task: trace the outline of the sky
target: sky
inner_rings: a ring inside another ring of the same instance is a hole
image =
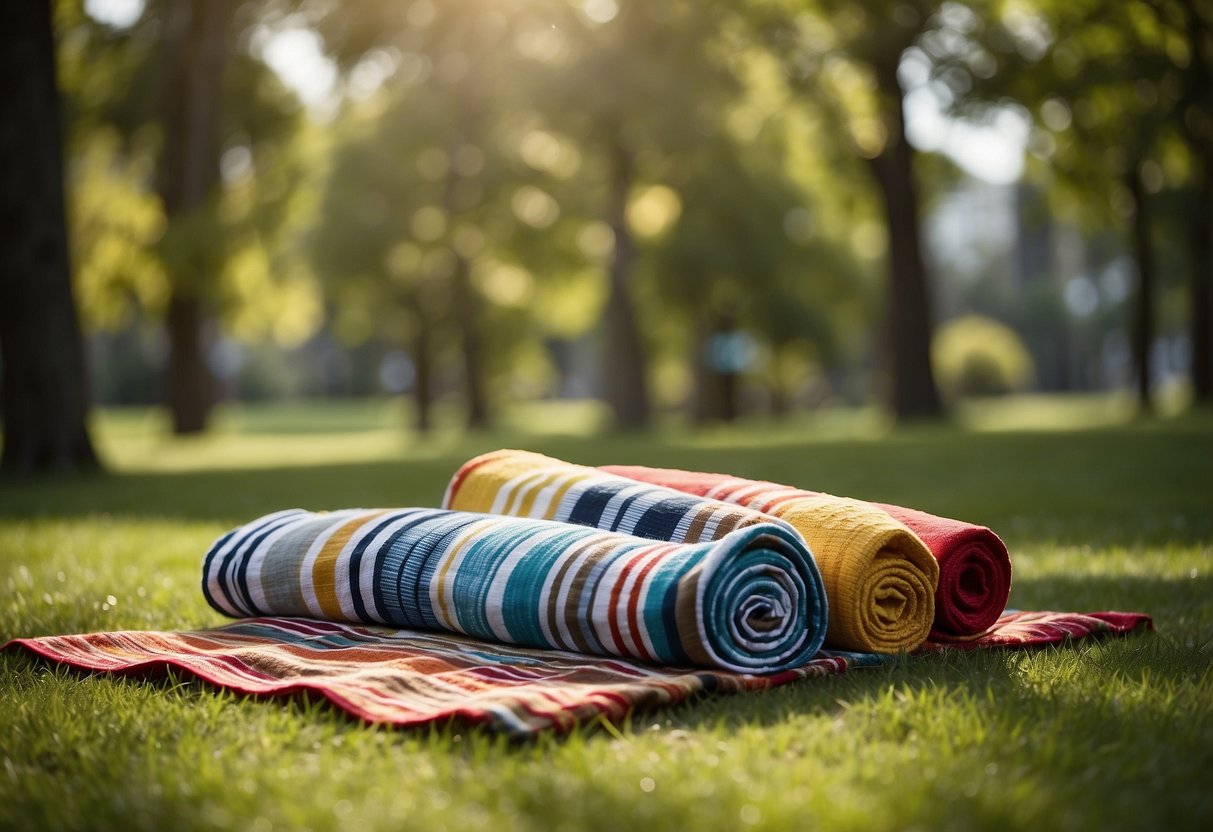
[[[1029,126],[1021,115],[1009,109],[996,113],[988,125],[953,119],[943,111],[937,94],[925,82],[912,86],[904,101],[909,141],[919,150],[942,152],[971,176],[992,184],[1011,184],[1022,176]],[[287,28],[275,31],[267,31],[253,43],[262,58],[319,118],[328,118],[334,113],[338,91],[338,79],[335,67],[324,55],[320,38],[307,28]],[[85,6],[90,16],[116,26],[130,25],[142,12],[145,0],[85,0]]]
[[[916,149],[923,151],[937,151],[946,155],[969,175],[992,184],[1011,184],[1023,175],[1025,150],[1030,127],[1024,118],[1014,110],[1004,108],[994,116],[991,124],[979,124],[950,117],[942,111],[939,101],[925,86],[909,93],[905,101],[907,136]]]
[[[114,26],[123,27],[131,25],[141,14],[145,5],[144,0],[85,0],[84,5],[88,14],[95,19]]]

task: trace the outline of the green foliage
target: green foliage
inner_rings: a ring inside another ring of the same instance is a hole
[[[780,80],[762,77],[763,113],[742,106],[750,94],[738,73],[755,69],[717,54],[728,42],[721,9],[676,5],[657,11],[627,2],[605,23],[561,3],[524,9],[494,7],[492,25],[468,26],[468,9],[458,4],[398,18],[372,3],[367,11],[381,26],[374,40],[365,40],[341,21],[325,17],[316,22],[343,61],[352,61],[355,42],[368,53],[389,43],[407,44],[407,59],[427,68],[420,76],[345,109],[312,245],[312,262],[335,303],[334,330],[350,343],[374,337],[405,345],[425,326],[448,334],[456,329],[450,273],[458,257],[470,260],[472,282],[487,305],[484,325],[499,374],[543,377],[538,337],[577,338],[590,332],[605,296],[604,271],[615,244],[606,216],[607,157],[616,142],[635,154],[637,170],[627,213],[631,230],[641,242],[645,283],[639,291],[652,307],[670,311],[648,321],[659,356],[686,353],[690,336],[678,328],[693,317],[696,297],[707,307],[743,306],[748,329],[778,350],[791,341],[812,341],[821,355],[835,356],[838,333],[825,311],[832,303],[836,321],[848,322],[847,304],[855,295],[828,208],[820,220],[807,219],[810,197],[789,179],[804,167],[786,152],[795,117],[780,114]],[[475,183],[475,194],[463,206],[450,205],[458,154],[476,153],[476,167],[462,187]],[[742,128],[748,147],[720,130],[719,118],[735,110],[757,121]],[[445,77],[440,66],[454,54],[477,55],[457,76]],[[551,18],[562,22],[556,31],[535,27]]]
[[[630,281],[662,404],[681,407],[709,339],[727,330],[744,334],[753,346],[744,398],[809,402],[833,392],[864,399],[879,338],[881,273],[889,245],[870,163],[885,151],[903,113],[901,93],[913,69],[945,108],[981,121],[1010,106],[1032,116],[1032,174],[1048,197],[1050,214],[1105,230],[1128,214],[1124,173],[1136,165],[1168,228],[1190,213],[1198,157],[1192,137],[1212,124],[1186,27],[1188,0],[1068,3],[1051,0],[884,1],[748,0],[743,3],[621,0],[263,0],[238,4],[231,30],[219,136],[222,183],[203,208],[165,223],[154,170],[158,149],[164,2],[149,0],[132,26],[114,28],[90,17],[81,0],[56,3],[60,80],[65,100],[75,265],[84,321],[93,330],[157,325],[173,282],[191,279],[221,314],[223,333],[269,354],[319,341],[344,345],[370,386],[384,350],[420,351],[421,332],[428,335],[438,399],[464,384],[464,334],[481,338],[488,386],[501,401],[566,390],[562,349],[592,354],[609,295],[608,270],[616,250],[611,183],[618,152],[631,160],[623,211],[639,251]],[[1039,298],[967,296],[961,311],[995,312],[1029,335],[1044,376],[1042,344],[1072,324],[1091,345],[1120,327],[1118,307],[1086,322],[1070,322],[1055,295]],[[334,101],[309,111],[265,62],[266,47],[278,34],[300,30],[314,35],[338,73]],[[944,157],[916,154],[921,203],[929,205],[958,175]],[[1162,304],[1166,322],[1182,321],[1188,309],[1173,288]],[[1162,275],[1185,275],[1168,239],[1160,254]],[[1086,258],[1101,269],[1114,255],[1102,251]]]
[[[1019,335],[1011,328],[995,320],[977,315],[966,315],[951,320],[942,325],[935,335],[932,347],[933,364],[941,389],[953,396],[978,396],[1001,395],[1025,389],[1032,381],[1034,372],[1032,358]]]
[[[119,138],[113,130],[101,129],[87,135],[68,172],[70,199],[69,205],[72,260],[74,264],[74,290],[87,328],[112,330],[129,327],[140,311],[149,310],[153,315],[161,313],[168,298],[162,264],[154,253],[164,231],[164,216],[158,200],[146,191],[151,165],[146,153],[133,157],[121,151]]]
[[[1184,43],[1182,0],[1155,3],[1136,0],[1110,5],[1093,0],[1072,2],[972,2],[972,14],[963,16],[964,24],[938,40],[933,55],[938,75],[957,77],[967,92],[952,99],[953,109],[980,118],[992,108],[1018,104],[1031,116],[1034,126],[1030,142],[1034,175],[1048,186],[1062,215],[1095,228],[1130,217],[1134,207],[1124,179],[1139,168],[1150,194],[1190,178],[1181,141],[1186,100],[1184,75],[1190,64]]]
[[[159,119],[162,5],[152,1],[130,27],[117,30],[90,17],[78,0],[61,0],[57,10],[59,82],[66,101],[72,238],[78,290],[86,326],[112,329],[142,319],[159,319],[173,282],[192,281],[194,291],[218,301],[228,311],[227,322],[237,334],[250,340],[273,337],[281,343],[295,345],[319,326],[319,302],[302,269],[293,240],[307,207],[300,162],[309,134],[301,128],[300,105],[269,68],[245,48],[232,50],[225,76],[219,143],[232,172],[204,205],[167,223],[157,190],[155,166],[163,135]],[[247,32],[260,24],[256,14],[237,16]],[[238,31],[230,38],[235,44],[248,39]]]
[[[297,504],[312,507],[433,503],[458,462],[495,444],[521,444],[587,463],[623,461],[729,471],[912,505],[989,524],[1008,540],[1016,562],[1012,604],[1028,609],[1142,609],[1155,615],[1157,633],[1053,649],[919,657],[882,669],[802,682],[760,694],[704,697],[677,709],[640,712],[618,725],[591,725],[568,736],[515,745],[457,724],[415,731],[368,728],[317,702],[298,699],[264,701],[222,693],[178,675],[157,679],[81,676],[5,652],[0,664],[0,829],[272,829],[355,830],[438,829],[798,828],[807,823],[836,829],[969,828],[978,829],[1205,828],[1213,819],[1207,774],[1213,735],[1213,581],[1208,572],[1213,530],[1208,479],[1200,461],[1213,455],[1213,432],[1206,418],[1074,432],[1054,420],[1031,432],[967,432],[949,428],[856,435],[857,413],[839,413],[837,427],[809,421],[783,433],[746,429],[628,439],[557,435],[565,412],[543,419],[528,410],[523,429],[468,441],[446,433],[437,441],[402,446],[396,408],[377,403],[259,409],[221,414],[217,436],[189,442],[150,438],[146,412],[103,412],[98,434],[120,474],[93,480],[40,482],[0,489],[0,638],[123,628],[173,629],[222,623],[197,590],[201,555],[218,534],[260,512]],[[1000,417],[1026,406],[1012,398],[996,405]]]

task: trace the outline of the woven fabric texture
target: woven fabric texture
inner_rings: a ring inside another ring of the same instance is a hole
[[[663,543],[564,523],[443,510],[409,508],[313,513],[295,509],[268,515],[221,536],[204,558],[203,593],[214,608],[233,616],[291,616],[456,632],[491,641],[617,656],[668,664],[708,666],[746,672],[775,673],[807,663],[823,644],[828,606],[819,574],[800,537],[781,523],[759,523],[740,528],[714,541],[692,544]]]
[[[1006,607],[1011,587],[1011,561],[1006,546],[996,534],[986,527],[889,504],[871,503],[870,508],[884,513],[917,534],[940,565],[934,600],[934,615],[930,638],[953,640],[980,635],[992,626]],[[632,479],[758,509],[770,508],[770,514],[797,524],[791,515],[805,505],[812,505],[826,495],[789,486],[725,475],[638,466],[605,466],[602,470]]]
[[[372,723],[409,726],[454,720],[524,737],[545,730],[561,731],[602,717],[617,720],[634,710],[673,704],[702,692],[726,693],[757,690],[888,662],[889,656],[823,651],[806,664],[769,676],[682,667],[659,667],[634,661],[486,643],[452,634],[290,618],[253,618],[212,629],[188,632],[130,631],[19,639],[8,645],[81,670],[150,676],[171,668],[231,691],[258,696],[320,695],[355,717]],[[1008,613],[982,639],[964,644],[965,648],[1045,645],[1107,633],[1125,633],[1151,624],[1147,616],[1123,613]],[[931,649],[947,649],[947,645],[927,645]]]
[[[789,524],[807,543],[820,570],[829,600],[829,623],[825,644],[833,648],[866,652],[894,653],[919,647],[928,636],[935,616],[934,601],[940,566],[919,538],[908,528],[878,508],[861,501],[795,492],[795,499],[783,500],[777,494],[764,501],[723,501],[685,493],[667,483],[645,483],[613,473],[618,469],[598,469],[572,464],[527,451],[503,450],[477,457],[462,466],[449,483],[443,505],[450,508],[561,520],[673,541],[711,539],[737,527],[763,522],[765,513]]]

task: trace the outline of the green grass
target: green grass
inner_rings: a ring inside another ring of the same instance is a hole
[[[1115,406],[1038,400],[965,409],[962,427],[892,431],[872,412],[820,414],[784,424],[686,434],[670,426],[649,437],[595,437],[600,411],[581,405],[516,411],[497,434],[465,438],[448,431],[423,444],[399,428],[405,416],[390,404],[248,408],[226,412],[214,436],[186,443],[166,439],[153,413],[104,413],[96,429],[114,474],[91,479],[0,485],[0,638],[104,629],[201,627],[222,622],[197,591],[201,554],[218,533],[261,512],[292,505],[314,508],[435,503],[449,474],[467,455],[501,445],[521,445],[587,463],[622,461],[724,470],[915,506],[993,525],[1011,545],[1016,568],[1012,604],[1023,608],[1144,610],[1156,616],[1156,634],[1039,651],[931,656],[843,677],[807,681],[762,694],[703,698],[679,708],[637,714],[629,721],[517,745],[458,725],[419,731],[369,729],[314,701],[250,701],[176,677],[154,681],[77,675],[7,652],[0,656],[0,827],[19,829],[505,829],[1070,828],[1210,828],[1213,808],[1213,420],[1190,415],[1150,424],[1125,424]]]

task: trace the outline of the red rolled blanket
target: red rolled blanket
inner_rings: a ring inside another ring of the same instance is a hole
[[[976,637],[991,627],[1005,609],[1011,586],[1011,563],[1006,546],[996,534],[986,527],[893,505],[873,503],[919,536],[939,562],[940,571],[935,600],[935,616],[930,638],[939,641],[957,641]],[[760,481],[748,480],[725,475],[635,466],[610,465],[601,468],[614,474],[767,512],[778,511],[779,506],[800,496],[811,497],[818,493]]]
[[[916,532],[939,562],[940,574],[936,595],[935,617],[930,638],[934,640],[952,640],[975,637],[985,632],[995,623],[1006,607],[1011,585],[1011,563],[1006,545],[993,531],[986,527],[893,505],[877,503],[879,507]]]

